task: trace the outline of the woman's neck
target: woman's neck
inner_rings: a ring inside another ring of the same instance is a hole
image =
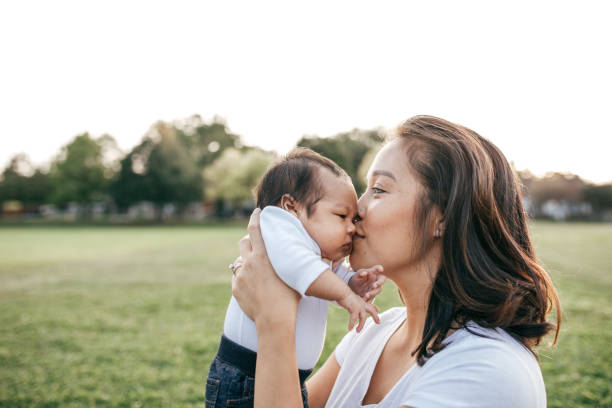
[[[406,308],[406,321],[401,330],[406,337],[406,342],[412,347],[418,346],[422,340],[423,329],[425,324],[429,302],[438,262],[423,262],[419,264],[411,266],[409,271],[404,271],[398,274],[393,280],[398,287],[401,296]]]

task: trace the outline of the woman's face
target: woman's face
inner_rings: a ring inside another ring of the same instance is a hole
[[[350,263],[354,270],[380,264],[385,268],[385,274],[391,276],[394,272],[410,266],[415,260],[416,239],[422,239],[422,235],[416,231],[417,225],[414,219],[415,207],[424,190],[411,173],[407,164],[408,157],[404,143],[400,138],[385,145],[377,155],[369,170],[367,177],[367,189],[358,201],[358,213],[361,218],[356,224],[356,232],[353,238],[353,250],[350,256]]]

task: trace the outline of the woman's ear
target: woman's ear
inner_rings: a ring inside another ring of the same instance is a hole
[[[280,203],[280,207],[285,210],[292,213],[298,217],[299,205],[295,200],[290,194],[284,194],[281,199]]]
[[[439,218],[436,223],[436,227],[434,231],[434,238],[436,238],[437,239],[442,237],[444,233],[445,229],[445,223],[443,218]]]

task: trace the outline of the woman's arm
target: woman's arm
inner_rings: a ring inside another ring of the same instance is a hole
[[[308,403],[310,408],[323,408],[327,401],[339,372],[340,366],[337,361],[334,353],[332,353],[320,369],[308,380],[306,384],[308,392]]]
[[[295,324],[287,324],[260,319],[256,324],[258,335],[258,349],[256,367],[255,392],[254,407],[303,407],[302,401],[295,347]]]
[[[258,346],[255,387],[255,408],[282,407],[303,407],[302,403],[295,347],[295,330],[297,309],[300,295],[283,283],[274,271],[268,259],[259,227],[259,216],[260,210],[256,209],[251,216],[248,229],[249,235],[240,241],[240,253],[244,263],[235,273],[232,283],[232,292],[246,314],[254,320],[258,335]]]

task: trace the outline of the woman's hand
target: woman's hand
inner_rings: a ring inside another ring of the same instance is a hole
[[[256,324],[259,333],[261,325],[269,326],[273,328],[277,325],[284,324],[294,327],[298,303],[300,298],[299,294],[285,284],[276,274],[267,256],[259,225],[259,219],[260,209],[256,209],[251,216],[248,227],[248,235],[242,238],[239,243],[241,262],[235,271],[232,283],[232,292],[243,310]]]

